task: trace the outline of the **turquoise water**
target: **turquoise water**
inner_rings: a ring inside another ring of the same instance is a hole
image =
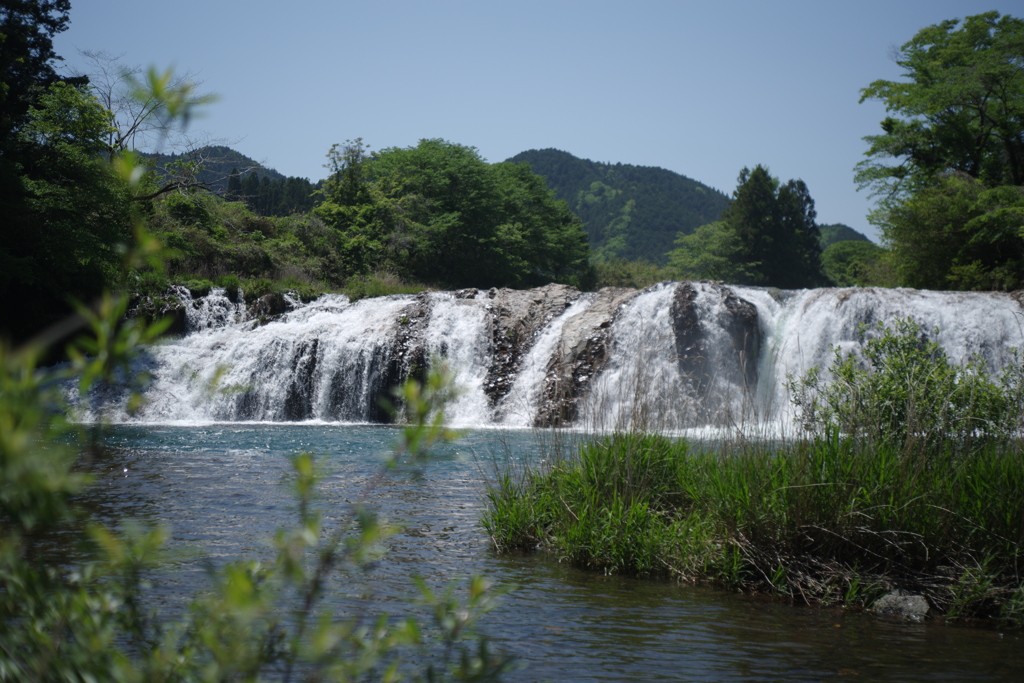
[[[542,458],[547,432],[478,430],[442,450],[414,476],[390,477],[366,496],[365,489],[398,434],[392,427],[235,423],[193,427],[132,426],[114,428],[111,452],[95,465],[99,480],[84,502],[110,524],[126,516],[173,527],[173,547],[199,549],[199,554],[182,554],[163,574],[154,599],[171,613],[206,582],[204,566],[238,558],[271,557],[266,538],[295,519],[293,501],[281,482],[288,472],[290,453],[312,451],[327,472],[321,502],[328,513],[342,515],[364,495],[381,514],[405,529],[389,540],[385,557],[369,571],[336,583],[331,599],[340,607],[371,604],[394,615],[414,609],[411,575],[418,574],[436,588],[477,573],[516,588],[482,624],[496,646],[517,656],[520,667],[509,680],[600,681],[653,680],[710,681],[819,681],[840,677],[876,681],[967,681],[1024,680],[1024,635],[992,629],[891,622],[870,615],[788,605],[705,588],[579,572],[544,556],[503,556],[493,553],[479,519],[484,503],[484,482],[497,458]]]

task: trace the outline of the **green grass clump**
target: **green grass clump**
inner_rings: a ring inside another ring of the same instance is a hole
[[[223,275],[216,279],[216,285],[219,287],[224,288],[227,296],[233,302],[237,301],[240,285],[240,281],[237,275],[231,274]]]
[[[189,289],[192,298],[199,298],[207,296],[215,285],[210,280],[204,279],[191,279],[179,283]]]
[[[353,302],[365,298],[371,298],[396,294],[414,294],[430,289],[425,285],[418,283],[412,283],[401,280],[398,276],[389,272],[384,271],[362,276],[354,276],[348,279],[341,291]]]
[[[483,521],[498,549],[544,548],[580,567],[640,576],[674,576],[689,580],[715,580],[742,589],[772,593],[801,601],[863,606],[894,587],[908,588],[925,594],[935,609],[954,617],[993,616],[1015,624],[1023,624],[1024,600],[1018,568],[1024,531],[1024,452],[1018,447],[988,445],[969,458],[912,458],[890,444],[861,449],[859,441],[833,433],[830,437],[777,446],[742,444],[713,451],[653,435],[617,434],[581,447],[577,457],[563,460],[544,471],[504,472],[488,491],[489,509]]]

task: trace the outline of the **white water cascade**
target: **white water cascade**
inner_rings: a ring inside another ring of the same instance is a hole
[[[454,380],[459,392],[447,409],[448,418],[455,426],[477,426],[491,422],[483,387],[488,365],[485,309],[477,301],[454,298],[450,293],[431,294],[433,301],[427,333],[426,350],[429,358],[443,358],[455,376]]]
[[[195,301],[182,290],[188,333],[147,350],[137,368],[151,377],[142,410],[129,415],[125,392],[107,400],[103,417],[123,422],[174,423],[253,421],[381,422],[389,419],[378,401],[407,376],[413,376],[434,358],[444,358],[455,373],[462,394],[449,408],[449,416],[456,425],[527,427],[537,424],[543,403],[572,402],[572,423],[597,429],[642,426],[673,429],[791,419],[785,379],[831,363],[835,346],[848,352],[859,347],[859,327],[906,317],[915,320],[940,343],[952,360],[965,361],[977,354],[996,373],[1014,360],[1012,349],[1024,347],[1024,309],[1018,296],[1000,293],[960,293],[891,289],[826,289],[783,291],[702,283],[661,283],[636,294],[573,294],[544,314],[531,317],[533,327],[502,354],[495,352],[499,312],[516,308],[502,303],[517,295],[525,310],[541,304],[549,290],[436,293],[382,297],[350,303],[343,295],[326,295],[308,305],[288,298],[289,311],[269,321],[247,318],[245,300],[230,301],[222,289]],[[492,389],[503,382],[505,394]]]
[[[671,301],[676,289],[673,285],[659,284],[638,296],[624,306],[612,329],[612,349],[606,368],[592,383],[592,388],[584,401],[581,415],[584,426],[598,430],[674,425],[682,421],[687,410],[686,391],[674,348],[675,340],[671,316]]]

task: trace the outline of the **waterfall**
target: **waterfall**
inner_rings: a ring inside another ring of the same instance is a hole
[[[945,292],[905,289],[860,288],[803,290],[786,292],[732,286],[733,292],[756,305],[764,341],[759,366],[758,400],[780,419],[789,419],[791,407],[785,385],[787,377],[799,377],[812,367],[825,368],[832,363],[835,347],[848,354],[860,348],[860,329],[902,318],[913,319],[930,338],[937,342],[954,362],[968,362],[975,355],[983,359],[989,371],[999,372],[1012,360],[1012,348],[1024,348],[1024,311],[1019,301],[1009,294],[982,292]]]
[[[350,301],[342,295],[325,295],[309,304],[287,297],[283,314],[255,314],[241,294],[232,301],[222,288],[194,300],[183,287],[175,292],[184,307],[187,333],[145,350],[135,369],[151,377],[142,409],[129,415],[126,391],[107,388],[91,404],[103,403],[103,418],[127,422],[292,421],[381,422],[390,419],[379,403],[394,386],[441,358],[450,366],[461,393],[448,408],[449,419],[462,426],[574,424],[594,428],[649,427],[671,429],[788,421],[792,418],[786,380],[831,363],[834,347],[848,353],[860,347],[860,327],[901,317],[914,319],[956,362],[980,357],[996,373],[1013,360],[1012,349],[1024,347],[1024,312],[1019,295],[860,288],[787,291],[698,282],[658,284],[642,291],[609,289],[586,295],[559,284],[524,292],[509,290],[437,292]]]
[[[688,408],[683,376],[680,372],[675,351],[675,338],[671,315],[671,305],[675,290],[673,285],[662,284],[642,293],[626,304],[611,328],[611,351],[605,368],[592,383],[592,388],[584,401],[581,414],[584,426],[600,430],[636,427],[673,428],[684,420]]]
[[[173,295],[183,302],[184,306],[187,331],[191,332],[224,327],[243,319],[245,311],[245,304],[244,297],[240,291],[235,302],[227,296],[226,290],[222,288],[212,288],[207,295],[196,300],[192,296],[190,290],[182,286],[172,286]]]
[[[448,419],[456,426],[477,426],[490,423],[490,412],[483,388],[484,377],[487,373],[488,351],[486,332],[486,317],[482,302],[470,299],[457,299],[450,293],[432,294],[433,303],[427,333],[427,353],[431,359],[443,359],[454,374],[457,396],[447,408]]]

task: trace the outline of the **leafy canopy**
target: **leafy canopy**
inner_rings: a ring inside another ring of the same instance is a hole
[[[313,212],[338,232],[350,274],[361,274],[374,269],[393,269],[403,276],[454,287],[531,286],[556,281],[579,284],[587,271],[587,239],[578,218],[562,202],[555,200],[543,180],[527,167],[510,163],[489,164],[480,157],[476,149],[438,139],[424,139],[414,147],[385,149],[371,156],[360,139],[333,148],[328,155],[332,176],[325,184],[325,201]]]
[[[881,228],[884,243],[892,250],[889,257],[899,285],[927,288],[980,289],[1011,289],[1024,286],[1024,206],[1021,195],[1024,184],[1024,20],[991,12],[926,27],[900,48],[897,63],[905,69],[906,81],[876,81],[862,91],[861,101],[874,98],[883,101],[889,114],[881,123],[883,134],[866,137],[870,149],[856,170],[856,181],[882,197],[869,219]]]
[[[991,12],[948,21],[924,28],[900,48],[896,61],[905,71],[906,81],[877,80],[861,91],[861,100],[881,99],[890,115],[881,122],[883,134],[865,137],[870,146],[865,160],[857,166],[856,182],[877,192],[903,194],[930,185],[939,174],[952,171],[968,175],[988,185],[1024,185],[1024,20]]]

